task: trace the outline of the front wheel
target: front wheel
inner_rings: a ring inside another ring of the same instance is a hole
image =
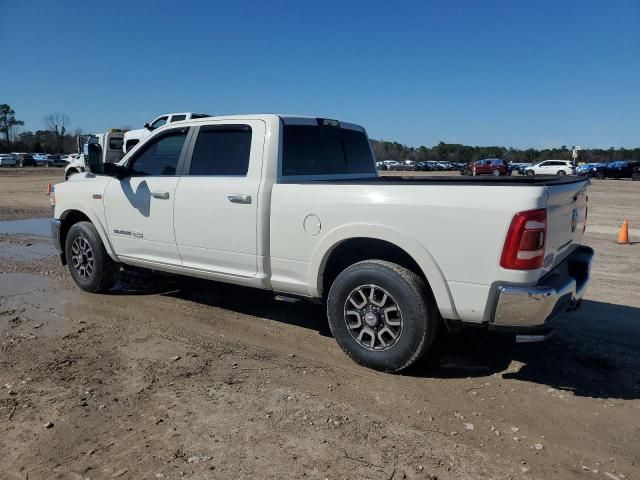
[[[434,299],[426,286],[425,281],[413,272],[394,263],[378,260],[368,260],[354,264],[343,271],[332,284],[327,301],[327,310],[330,328],[337,342],[347,355],[359,364],[382,371],[398,372],[417,362],[430,347],[436,334],[439,318]]]
[[[527,170],[526,173],[527,176],[534,176],[535,174],[536,173],[532,170]]]
[[[492,171],[493,176],[500,176],[500,170],[496,169]]]
[[[558,176],[565,176],[566,174],[567,173],[563,170],[558,170],[557,173]]]
[[[635,181],[640,181],[640,172],[634,172],[631,177],[632,180]]]
[[[594,174],[594,176],[595,178],[601,180],[605,178],[604,172],[599,171]]]
[[[117,278],[118,266],[109,256],[94,225],[89,222],[78,222],[69,229],[65,243],[65,251],[66,259],[71,275],[78,286],[82,289],[89,292],[96,292],[108,290],[115,284]]]

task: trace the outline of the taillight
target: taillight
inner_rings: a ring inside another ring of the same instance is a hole
[[[540,209],[517,213],[513,219],[509,228],[503,249],[500,264],[504,268],[518,270],[529,270],[541,268],[543,265],[546,239],[547,219],[547,214],[546,209]]]

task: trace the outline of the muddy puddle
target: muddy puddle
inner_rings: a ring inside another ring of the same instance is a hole
[[[29,219],[5,221],[0,221],[0,234],[19,234],[43,236],[51,236],[51,218],[35,218],[33,219]]]
[[[46,288],[49,284],[50,280],[42,276],[28,273],[0,273],[0,296],[8,296],[26,294],[38,290]]]
[[[50,280],[44,276],[27,273],[0,273],[0,338],[15,345],[23,341],[29,341],[44,337],[68,334],[78,327],[70,320],[69,315],[75,312],[76,306],[72,292],[62,292],[56,288]]]
[[[21,244],[0,241],[0,262],[6,260],[22,262],[26,262],[44,259],[44,258],[55,255],[56,251],[52,243],[39,242],[35,243],[28,242]]]

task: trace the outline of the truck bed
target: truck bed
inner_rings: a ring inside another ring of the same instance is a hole
[[[383,176],[356,179],[329,179],[281,180],[277,183],[290,183],[337,184],[386,185],[419,185],[423,184],[444,185],[502,186],[541,186],[564,185],[589,181],[586,177],[578,176],[557,176],[553,175],[521,176],[502,176],[498,177],[490,176],[426,176],[410,175],[396,176],[387,175]]]

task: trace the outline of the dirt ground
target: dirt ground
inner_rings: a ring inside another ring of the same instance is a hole
[[[543,344],[518,344],[478,332],[457,336],[442,333],[432,357],[404,375],[382,374],[351,363],[330,337],[322,306],[277,301],[268,293],[210,282],[130,272],[109,295],[88,295],[74,286],[66,269],[59,265],[48,238],[22,234],[0,234],[0,479],[284,478],[341,479],[627,479],[640,478],[640,243],[619,247],[615,242],[616,229],[626,215],[634,229],[640,226],[640,184],[627,181],[594,181],[589,193],[590,205],[586,242],[597,251],[592,284],[581,309],[566,316],[555,336]],[[60,171],[0,171],[0,219],[47,215],[46,186]]]
[[[12,220],[26,218],[33,218],[50,216],[49,198],[46,194],[49,182],[53,184],[64,181],[64,169],[57,167],[42,167],[8,168],[0,168],[0,220]]]

